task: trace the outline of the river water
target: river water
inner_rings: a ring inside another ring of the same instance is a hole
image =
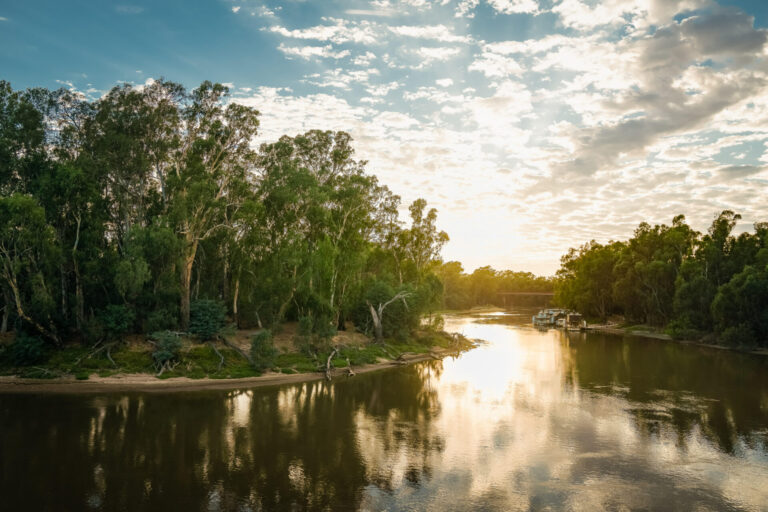
[[[447,318],[446,328],[485,341],[477,348],[456,357],[324,382],[247,390],[93,395],[0,395],[0,510],[245,510],[699,510],[768,510],[768,357],[610,335],[540,331],[521,325],[530,319],[530,312]]]

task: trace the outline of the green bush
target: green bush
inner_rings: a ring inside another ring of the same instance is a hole
[[[757,341],[755,335],[747,324],[742,323],[736,326],[729,327],[723,331],[719,338],[720,342],[725,345],[735,347],[752,347],[757,345]]]
[[[272,334],[270,330],[264,330],[251,337],[251,357],[257,370],[263,370],[272,367],[277,353],[273,343]]]
[[[132,329],[135,318],[135,313],[127,305],[109,305],[100,313],[100,318],[106,337],[110,340],[122,340],[123,336]]]
[[[14,343],[10,345],[7,352],[7,356],[10,362],[15,366],[28,366],[41,363],[46,359],[46,345],[44,341],[38,337],[32,336],[21,332],[17,334]]]
[[[156,348],[152,355],[154,361],[158,368],[169,362],[179,358],[181,347],[181,338],[176,334],[169,331],[162,331],[151,334],[151,336],[156,342]]]
[[[149,313],[144,323],[144,332],[148,332],[152,333],[166,330],[175,329],[178,325],[178,311],[172,308],[167,309],[159,309]]]
[[[190,320],[189,331],[204,341],[212,339],[215,335],[219,333],[226,323],[226,311],[224,306],[220,302],[213,300],[203,299],[191,302],[190,313]]]

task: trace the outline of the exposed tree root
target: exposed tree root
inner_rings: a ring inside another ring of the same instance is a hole
[[[225,361],[225,360],[224,356],[220,353],[213,343],[214,342],[208,342],[209,345],[218,356],[219,356],[220,360],[217,370],[217,372],[220,371]]]
[[[159,366],[159,371],[156,376],[159,377],[163,374],[164,371],[173,371],[180,363],[180,361],[170,362],[172,361],[166,361],[166,362]]]

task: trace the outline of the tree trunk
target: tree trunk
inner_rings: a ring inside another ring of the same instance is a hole
[[[60,276],[61,298],[61,311],[62,317],[65,321],[68,317],[67,295],[66,284],[66,274],[63,262],[60,266]]]
[[[18,316],[32,325],[44,336],[52,341],[57,347],[61,347],[61,341],[53,328],[48,329],[38,322],[34,320],[25,313],[22,305],[21,298],[17,283],[14,276],[13,278],[8,280],[13,293]]]
[[[81,331],[84,321],[84,300],[80,272],[76,254],[79,243],[79,239],[81,223],[81,218],[79,215],[76,217],[77,221],[76,239],[73,245],[72,254],[73,267],[75,275],[76,287],[76,295],[75,299],[76,303],[75,308],[76,331]]]
[[[181,325],[182,330],[186,331],[189,327],[190,315],[191,283],[192,270],[198,243],[196,240],[189,245],[184,258],[181,271],[181,294],[180,303]]]
[[[233,319],[236,327],[238,328],[240,327],[239,323],[238,304],[239,290],[240,284],[240,280],[239,275],[235,282],[233,297]]]
[[[76,295],[76,329],[81,332],[84,322],[84,299],[81,278],[77,261],[74,262]]]
[[[370,302],[368,302],[373,323],[374,327],[375,341],[380,342],[383,338],[383,332],[380,315],[378,314],[376,310]]]
[[[11,300],[5,288],[3,286],[3,299],[4,303],[3,308],[2,321],[0,324],[0,333],[4,333],[7,332],[9,316],[10,314],[10,302]]]

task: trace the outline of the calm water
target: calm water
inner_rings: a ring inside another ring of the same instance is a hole
[[[0,509],[7,510],[448,510],[768,510],[768,358],[653,341],[581,333],[543,332],[514,325],[516,318],[531,318],[527,311],[520,315],[450,318],[448,328],[488,342],[460,357],[357,376],[348,380],[225,392],[64,396],[0,395]]]

